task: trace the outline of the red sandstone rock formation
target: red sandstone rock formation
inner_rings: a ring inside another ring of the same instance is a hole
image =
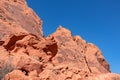
[[[10,36],[17,33],[18,34],[27,33],[31,33],[37,35],[39,37],[43,36],[42,35],[42,22],[38,17],[32,10],[33,9],[28,8],[26,4],[25,0],[1,0],[0,3],[0,40],[5,40]]]
[[[120,75],[111,73],[109,65],[102,54],[98,47],[91,43],[88,43],[79,36],[72,36],[71,32],[68,30],[60,26],[56,31],[56,32],[52,34],[47,37],[42,37],[42,22],[37,16],[31,9],[27,7],[25,0],[1,0],[0,3],[0,79],[3,80],[120,80]]]

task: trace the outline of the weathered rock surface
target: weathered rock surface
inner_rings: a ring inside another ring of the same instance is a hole
[[[20,33],[30,33],[34,34],[39,37],[43,36],[42,35],[42,22],[38,17],[32,10],[33,9],[28,8],[26,4],[25,0],[0,0],[0,40],[7,40],[7,39],[9,36],[17,33],[17,34]]]
[[[55,32],[47,37],[42,37],[42,26],[41,28],[42,23],[41,21],[30,8],[27,7],[25,0],[1,0],[0,3],[0,79],[3,80],[120,80],[120,75],[111,73],[109,65],[102,54],[98,47],[91,43],[88,43],[79,36],[72,36],[71,32],[68,30],[60,26]]]

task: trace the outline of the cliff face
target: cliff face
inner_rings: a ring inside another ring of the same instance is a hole
[[[12,35],[13,34],[17,34],[15,33],[19,34],[26,33],[31,33],[37,35],[39,37],[43,36],[42,35],[42,22],[38,17],[32,10],[33,9],[28,8],[26,4],[25,0],[0,0],[0,40],[3,39],[1,40],[6,40],[8,36]]]
[[[47,37],[43,37],[42,30],[42,22],[38,17],[31,9],[27,7],[25,0],[1,0],[0,3],[0,79],[7,80],[120,80],[120,75],[118,74],[114,74],[110,72],[109,64],[107,62],[98,47],[91,43],[88,43],[79,36],[72,36],[71,32],[67,29],[64,28],[60,26],[58,28],[55,32]]]

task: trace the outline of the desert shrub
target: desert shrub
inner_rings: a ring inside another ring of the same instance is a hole
[[[13,71],[14,68],[13,67],[10,63],[6,63],[5,61],[0,60],[0,80],[3,80],[4,76],[10,72]]]

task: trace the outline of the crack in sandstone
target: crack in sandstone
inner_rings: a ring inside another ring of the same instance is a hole
[[[92,71],[88,64],[88,62],[86,58],[86,56],[84,56],[85,61],[87,66],[90,73],[92,73]]]

